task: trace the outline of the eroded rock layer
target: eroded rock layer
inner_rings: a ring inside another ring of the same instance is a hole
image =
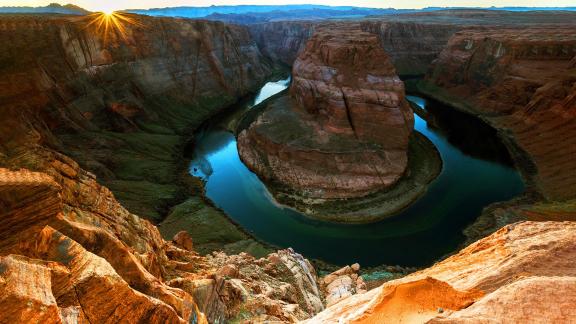
[[[241,132],[238,139],[239,152],[244,162],[259,175],[269,181],[275,181],[308,197],[315,198],[345,198],[362,196],[389,187],[398,181],[406,169],[408,143],[413,127],[412,112],[404,97],[404,88],[386,54],[380,47],[376,36],[361,31],[357,25],[340,25],[317,30],[293,66],[293,78],[289,93],[268,103],[267,109],[248,129]]]
[[[163,241],[156,227],[121,207],[107,189],[98,185],[90,175],[73,164],[67,166],[70,178],[54,178],[44,173],[0,169],[0,215],[2,219],[0,249],[0,307],[4,322],[19,322],[35,320],[53,322],[79,321],[114,323],[121,321],[158,323],[221,322],[234,319],[275,320],[293,322],[307,318],[323,309],[322,296],[317,286],[316,272],[307,260],[291,250],[283,250],[260,259],[244,253],[236,257],[221,253],[204,257],[191,250],[192,242],[184,233],[179,233],[172,242]]]

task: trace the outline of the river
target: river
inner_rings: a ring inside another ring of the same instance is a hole
[[[241,162],[237,151],[236,138],[230,130],[231,123],[243,113],[264,100],[288,87],[290,79],[267,83],[257,95],[227,112],[225,116],[206,123],[196,134],[193,157],[189,172],[206,180],[206,195],[236,222],[259,239],[281,247],[291,247],[306,257],[319,259],[336,264],[350,264],[358,261],[362,266],[375,266],[383,264],[409,266],[427,266],[446,254],[454,251],[465,240],[462,230],[479,216],[483,208],[494,202],[507,200],[521,193],[524,187],[519,173],[515,170],[503,145],[498,139],[494,130],[476,118],[416,96],[408,96],[409,100],[426,110],[429,115],[428,122],[415,115],[415,129],[430,139],[440,152],[443,162],[443,170],[424,195],[408,208],[395,216],[376,223],[359,225],[336,224],[313,220],[292,209],[277,204],[258,177]]]

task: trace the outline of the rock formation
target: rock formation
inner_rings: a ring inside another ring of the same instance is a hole
[[[352,265],[344,267],[327,275],[320,280],[320,286],[325,298],[327,308],[335,304],[341,300],[356,294],[366,293],[367,287],[363,279],[359,274],[360,265],[356,263]]]
[[[576,224],[572,222],[525,222],[507,226],[490,236],[471,245],[445,260],[429,268],[396,280],[390,281],[373,290],[347,298],[328,308],[307,322],[312,323],[387,323],[410,322],[451,323],[492,321],[497,322],[546,322],[565,323],[576,316],[573,305],[576,301],[576,290],[573,284],[576,277]]]
[[[421,89],[433,96],[482,117],[499,129],[511,144],[517,162],[533,189],[549,200],[564,200],[576,198],[576,174],[566,171],[576,169],[576,161],[573,157],[576,153],[574,113],[576,105],[576,70],[571,62],[576,54],[576,33],[573,27],[557,28],[541,28],[472,30],[459,32],[451,38],[446,48],[439,56]]]
[[[345,198],[362,196],[391,186],[397,182],[406,170],[408,144],[413,125],[412,112],[404,97],[404,88],[385,52],[380,48],[375,35],[361,32],[356,24],[318,30],[310,40],[294,65],[290,93],[270,102],[266,111],[246,130],[242,131],[238,139],[239,151],[244,162],[260,176],[269,181],[275,181],[307,197],[316,198]]]
[[[290,250],[281,251],[259,260],[246,254],[230,257],[222,253],[207,258],[164,241],[155,226],[122,208],[107,189],[98,185],[91,176],[76,165],[60,164],[58,172],[67,172],[67,176],[55,175],[56,179],[44,173],[0,169],[1,234],[0,249],[0,310],[11,310],[2,314],[2,321],[15,322],[34,320],[58,322],[67,319],[114,323],[118,320],[156,322],[213,322],[232,318],[295,321],[307,318],[323,308],[314,268],[301,256]]]
[[[282,63],[291,67],[301,51],[305,46],[307,41],[312,35],[318,23],[311,21],[280,21],[271,23],[257,24],[248,26],[251,34],[258,45],[263,55],[267,56],[275,62]]]
[[[350,24],[360,24],[362,30],[378,35],[381,45],[390,57],[399,75],[424,75],[432,63],[443,50],[451,36],[458,31],[473,29],[482,29],[497,25],[501,28],[524,28],[528,25],[533,26],[543,26],[563,28],[567,26],[574,26],[575,14],[569,11],[528,12],[516,12],[492,10],[461,9],[457,10],[447,10],[376,16],[352,22]],[[320,21],[291,21],[287,20],[256,24],[248,26],[263,54],[276,62],[292,65],[308,39],[312,35],[315,28],[328,24]],[[340,24],[347,23],[343,20]]]

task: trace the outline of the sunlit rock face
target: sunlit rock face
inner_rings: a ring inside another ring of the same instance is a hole
[[[576,197],[576,173],[568,171],[576,169],[576,124],[574,120],[576,109],[576,68],[573,62],[576,55],[576,30],[573,25],[553,28],[526,28],[520,29],[494,28],[461,31],[454,35],[433,65],[421,89],[429,94],[460,108],[482,116],[498,129],[504,130],[503,135],[515,147],[512,152],[532,188],[550,200],[566,200]]]
[[[308,323],[396,323],[402,322],[435,323],[522,322],[547,322],[566,323],[575,316],[576,290],[574,284],[576,277],[575,257],[576,249],[576,224],[572,222],[525,222],[506,226],[497,232],[469,246],[458,253],[431,267],[402,278],[384,283],[381,287],[349,297],[328,308],[308,321]]]
[[[310,40],[294,64],[292,84],[288,94],[264,104],[270,106],[249,128],[240,134],[238,143],[242,160],[259,175],[270,181],[275,181],[308,197],[319,198],[336,198],[359,197],[391,186],[401,177],[406,168],[408,141],[413,128],[413,116],[404,96],[404,88],[386,54],[381,48],[375,35],[362,32],[357,25],[335,25],[318,30]]]

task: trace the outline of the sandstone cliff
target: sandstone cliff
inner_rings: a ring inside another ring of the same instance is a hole
[[[573,305],[576,301],[576,265],[574,259],[576,251],[576,226],[574,222],[525,222],[507,226],[490,236],[471,245],[445,260],[429,268],[397,280],[390,281],[371,291],[344,299],[306,322],[311,323],[477,323],[481,322],[538,323],[568,323],[576,316]]]
[[[533,188],[547,199],[564,200],[576,197],[576,175],[569,171],[576,167],[576,160],[572,158],[576,153],[574,113],[576,105],[576,69],[570,64],[576,53],[576,34],[573,27],[562,28],[544,28],[470,30],[457,33],[451,40],[435,62],[421,89],[431,95],[482,117],[501,130],[503,135],[513,146],[518,164]]]
[[[454,33],[462,28],[460,24],[438,23],[423,23],[416,20],[412,22],[408,21],[385,21],[369,20],[362,23],[362,30],[378,35],[382,46],[390,56],[393,63],[399,74],[404,75],[424,75],[432,62],[443,49],[449,39]]]
[[[414,18],[405,18],[412,21],[388,21],[384,18],[365,20],[351,24],[360,24],[362,30],[378,35],[381,45],[389,55],[399,75],[420,75],[426,72],[430,64],[442,50],[451,35],[462,28],[460,24],[438,23],[423,23]],[[316,28],[322,28],[326,23],[315,21],[308,22],[290,21],[257,24],[248,26],[258,45],[264,55],[270,58],[275,62],[291,65],[295,62],[300,52],[305,48],[306,42],[313,34]]]
[[[257,24],[248,26],[251,33],[262,53],[274,61],[291,66],[293,64],[301,50],[305,47],[307,41],[312,35],[318,22],[281,21],[276,22]]]
[[[358,25],[339,25],[318,30],[309,41],[293,66],[293,79],[289,94],[271,101],[270,106],[250,127],[239,135],[238,143],[241,156],[244,162],[259,175],[269,181],[276,181],[310,198],[345,198],[362,196],[389,187],[398,181],[406,169],[408,144],[413,125],[412,112],[404,97],[404,88],[385,52],[380,48],[375,35],[361,32]]]
[[[393,15],[376,16],[352,22],[344,20],[338,23],[343,24],[360,24],[362,30],[378,35],[381,45],[390,57],[399,75],[424,75],[432,63],[444,48],[452,35],[458,31],[469,29],[475,29],[479,30],[496,26],[500,28],[524,28],[528,26],[555,26],[562,28],[573,26],[576,16],[572,11],[538,11],[518,12],[491,10],[462,9],[458,10],[443,10]],[[315,28],[328,24],[320,21],[281,21],[250,25],[249,28],[263,54],[277,62],[292,65],[308,39],[312,35]]]
[[[50,176],[44,173],[0,169],[1,234],[0,249],[0,305],[2,322],[25,322],[35,320],[49,322],[150,322],[154,323],[221,322],[238,317],[244,320],[250,319],[294,321],[307,318],[323,308],[314,269],[304,258],[290,250],[281,251],[258,260],[246,254],[230,257],[222,253],[205,257],[187,249],[192,244],[182,244],[182,234],[172,243],[163,240],[155,226],[122,208],[107,189],[98,185],[91,175],[80,169],[72,162],[65,160],[55,166],[63,175]]]

